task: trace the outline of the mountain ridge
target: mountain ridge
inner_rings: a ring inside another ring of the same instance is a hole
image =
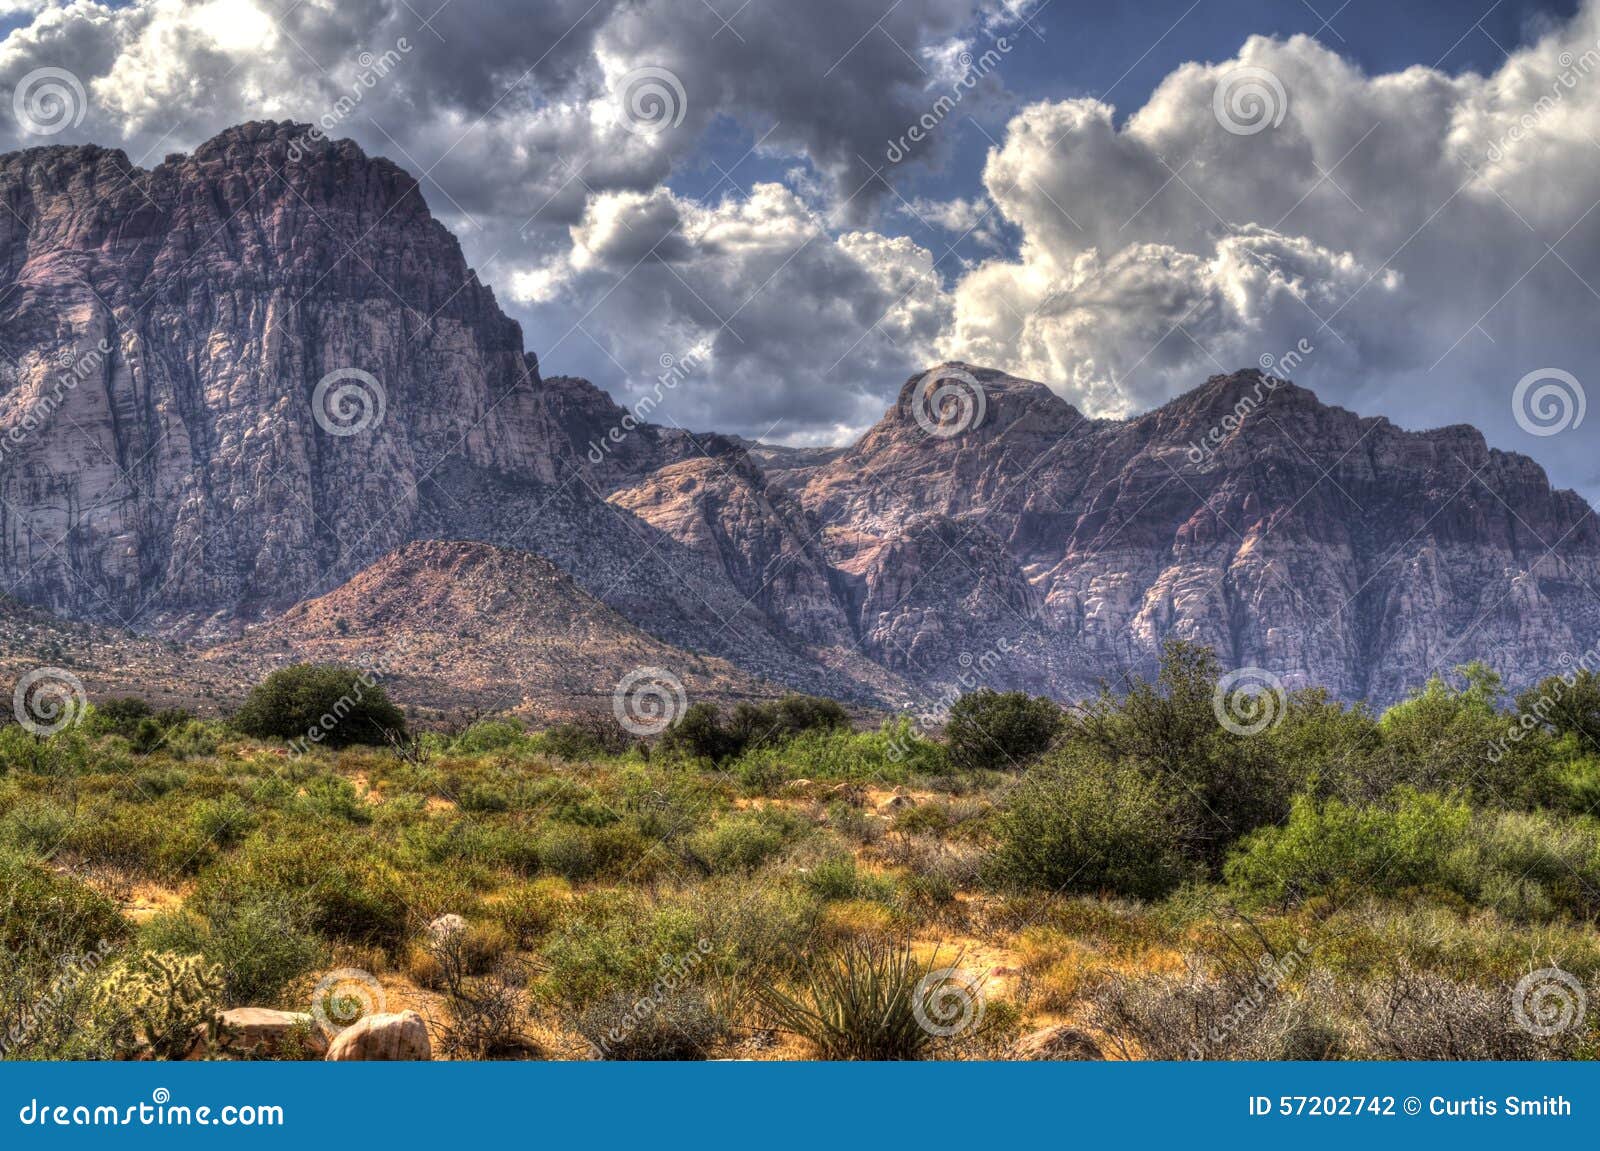
[[[1390,703],[1437,669],[1488,656],[1516,683],[1548,669],[1552,645],[1578,651],[1600,640],[1600,531],[1581,495],[1553,488],[1535,460],[1495,449],[1466,424],[1416,432],[1323,403],[1309,390],[1253,369],[1214,377],[1153,410],[1122,420],[1088,418],[1042,383],[955,361],[909,377],[881,421],[846,448],[793,450],[648,423],[580,377],[547,376],[404,169],[342,141],[301,146],[302,126],[255,121],[144,171],[103,147],[42,148],[0,157],[0,392],[0,573],[18,597],[69,618],[224,646],[381,570],[424,540],[466,541],[542,555],[592,600],[687,659],[721,659],[750,680],[895,707],[968,681],[978,660],[989,683],[1071,697],[1152,666],[1163,641],[1209,642],[1228,666],[1264,666],[1290,687],[1321,683],[1340,696]]]

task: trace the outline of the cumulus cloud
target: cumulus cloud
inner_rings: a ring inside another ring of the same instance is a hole
[[[881,417],[885,386],[931,354],[935,338],[949,320],[950,303],[932,270],[933,255],[908,239],[864,231],[831,234],[824,214],[781,183],[760,183],[745,197],[728,197],[711,207],[664,191],[598,195],[571,230],[572,244],[565,264],[527,279],[524,290],[551,299],[550,279],[561,284],[546,312],[566,325],[554,353],[559,357],[565,345],[592,345],[621,371],[618,391],[647,390],[662,356],[696,360],[694,376],[655,416],[687,427],[738,430],[793,442],[833,443]]]
[[[954,285],[955,319],[940,344],[947,354],[1004,365],[1047,381],[1097,415],[1147,408],[1218,370],[1248,366],[1305,338],[1317,348],[1298,375],[1328,398],[1417,427],[1469,420],[1482,425],[1496,445],[1530,452],[1556,469],[1558,479],[1596,494],[1600,476],[1581,431],[1536,439],[1514,420],[1510,399],[1517,380],[1541,366],[1584,372],[1593,360],[1592,321],[1600,289],[1600,8],[1591,2],[1569,23],[1515,53],[1493,75],[1452,77],[1425,67],[1371,77],[1315,40],[1250,38],[1232,61],[1178,67],[1120,127],[1112,107],[1087,99],[1040,103],[1019,111],[988,158],[983,180],[989,197],[1023,236],[1016,256],[989,260]]]

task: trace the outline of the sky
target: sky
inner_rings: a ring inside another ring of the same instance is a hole
[[[97,142],[149,167],[245,119],[305,120],[408,169],[550,374],[585,375],[626,404],[650,392],[668,363],[689,367],[653,420],[795,444],[845,443],[878,419],[911,374],[953,358],[1043,381],[1091,417],[1136,415],[1221,373],[1298,358],[1291,376],[1329,401],[1415,429],[1472,422],[1498,447],[1533,455],[1556,481],[1600,503],[1600,414],[1584,421],[1600,335],[1600,0],[1153,0],[1133,5],[1051,0],[150,0],[113,4],[0,0],[0,148]]]

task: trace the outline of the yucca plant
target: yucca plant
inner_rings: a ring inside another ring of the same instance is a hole
[[[829,1060],[895,1061],[921,1059],[938,1036],[918,1019],[927,1019],[928,980],[933,977],[937,956],[925,962],[917,959],[909,943],[891,943],[878,940],[850,940],[815,957],[805,966],[790,992],[774,987],[761,993],[762,1002],[774,1026],[812,1042],[821,1058]]]

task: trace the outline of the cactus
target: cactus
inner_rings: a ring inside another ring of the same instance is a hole
[[[222,969],[200,957],[154,952],[138,955],[114,968],[95,990],[95,1013],[117,1054],[123,1058],[182,1059],[201,1041],[210,1049],[219,1048],[224,1037],[219,1005],[223,984]]]

